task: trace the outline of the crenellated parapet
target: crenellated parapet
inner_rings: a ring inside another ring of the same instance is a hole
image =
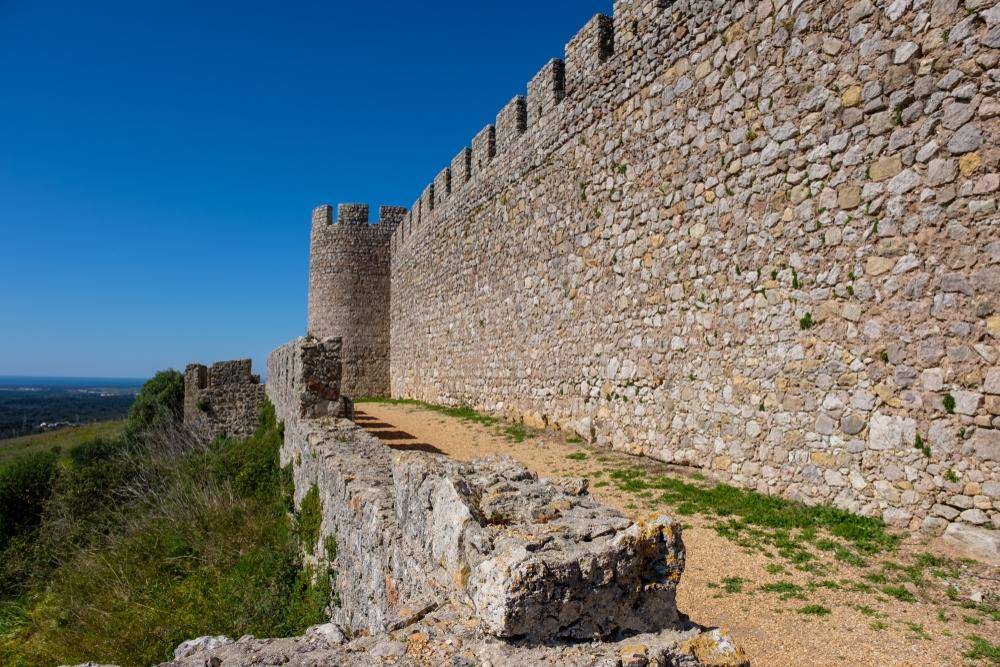
[[[261,384],[259,375],[253,374],[250,359],[215,362],[211,367],[200,364],[190,364],[185,368],[184,385],[184,425],[193,432],[207,440],[222,436],[238,438],[248,437],[256,430],[260,411],[264,397],[264,388]]]
[[[522,161],[530,161],[573,135],[581,104],[589,98],[599,101],[608,98],[609,86],[614,97],[627,87],[628,77],[622,77],[645,52],[658,48],[661,53],[664,39],[670,39],[675,25],[700,21],[706,9],[668,0],[616,0],[612,17],[597,13],[566,45],[563,58],[552,58],[527,84],[527,95],[517,94],[498,112],[495,122],[484,127],[432,181],[412,208],[410,219],[392,242],[401,249],[418,229],[432,227],[440,208],[472,181],[479,181],[476,186],[477,195],[504,187],[501,181],[491,184],[480,179],[497,179],[499,169],[489,169],[496,157],[502,156],[504,165]],[[521,140],[525,134],[533,135],[529,140]]]

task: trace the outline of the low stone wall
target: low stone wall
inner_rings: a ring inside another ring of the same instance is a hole
[[[265,395],[259,376],[252,374],[251,359],[217,362],[209,368],[200,364],[189,364],[185,371],[184,423],[191,431],[207,439],[213,439],[220,436],[243,438],[250,436],[256,430]]]
[[[492,458],[463,463],[419,453],[395,455],[393,465],[396,516],[408,549],[427,556],[428,570],[460,597],[469,598],[486,632],[496,636],[583,640],[626,633],[660,630],[677,622],[676,587],[685,561],[679,526],[663,515],[641,525],[592,500],[581,483],[569,492],[549,481],[542,481],[510,458]]]
[[[304,359],[336,364],[337,344],[325,340],[326,355],[301,339],[272,353],[268,366],[274,380],[267,391],[285,422],[282,465],[292,464],[297,508],[314,489],[322,506],[319,535],[306,560],[332,563],[339,606],[331,614],[334,625],[350,633],[387,637],[433,615],[438,632],[468,634],[474,628],[484,647],[503,657],[502,663],[542,664],[576,651],[582,662],[563,661],[559,664],[593,664],[597,656],[619,656],[625,649],[640,652],[646,665],[746,664],[742,654],[724,634],[704,632],[686,621],[676,610],[675,594],[685,561],[679,525],[663,515],[638,524],[591,499],[582,480],[559,483],[539,479],[512,459],[494,458],[462,463],[423,452],[397,452],[347,419],[307,416],[314,392],[301,390],[311,371],[304,368]],[[251,662],[265,648],[244,643],[238,654]],[[722,654],[729,663],[704,662],[700,652]],[[357,655],[344,664],[365,664],[370,655]],[[638,633],[647,638],[639,649],[633,640]],[[440,635],[439,651],[451,643]],[[332,396],[333,387],[313,389]],[[580,645],[597,639],[604,643]],[[336,374],[318,374],[331,380]]]
[[[286,423],[282,460],[293,465],[297,506],[313,487],[318,490],[322,511],[320,537],[309,560],[323,561],[329,537],[336,540],[335,591],[341,601],[330,618],[337,628],[381,638],[347,659],[348,652],[334,645],[326,658],[347,660],[344,664],[364,664],[398,632],[431,617],[438,637],[437,650],[446,651],[455,633],[470,635],[504,661],[494,664],[547,664],[557,658],[568,664],[592,665],[597,658],[611,659],[630,649],[651,665],[747,664],[743,655],[727,635],[693,626],[676,611],[675,593],[685,560],[679,525],[663,516],[638,524],[591,499],[581,483],[562,485],[538,478],[510,459],[492,458],[462,464],[427,453],[397,453],[348,420],[326,418]],[[246,643],[227,652],[250,663],[268,651],[267,644]],[[724,662],[703,661],[699,653],[723,655]],[[578,660],[567,659],[565,651],[575,651]]]

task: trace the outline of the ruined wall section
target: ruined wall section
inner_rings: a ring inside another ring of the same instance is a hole
[[[340,204],[335,224],[330,206],[319,206],[313,213],[311,238],[308,313],[308,333],[318,339],[337,337],[342,338],[343,394],[350,397],[389,395],[389,360],[390,238],[406,210],[393,207],[381,207],[379,224],[369,224],[368,206],[361,204]]]
[[[213,439],[220,436],[242,438],[252,435],[258,427],[260,411],[265,397],[264,387],[260,382],[259,376],[252,373],[251,359],[216,362],[210,368],[200,364],[190,364],[185,369],[184,424],[194,432],[207,439]]]
[[[767,493],[836,505],[937,534],[949,521],[1000,526],[1000,219],[996,207],[1000,162],[1000,5],[976,0],[919,2],[677,2],[617,0],[613,17],[594,17],[567,46],[562,65],[551,63],[436,177],[392,237],[392,395],[466,404],[577,432],[616,449],[711,469],[718,477]]]
[[[600,637],[610,643],[584,649],[604,656],[618,651],[638,633],[649,633],[649,648],[664,654],[664,660],[653,664],[674,664],[670,658],[689,657],[684,664],[703,664],[685,643],[701,638],[732,656],[732,664],[746,664],[741,651],[728,639],[687,623],[676,608],[676,589],[686,562],[680,526],[667,516],[651,516],[637,523],[590,498],[584,480],[543,481],[509,457],[492,457],[463,463],[425,452],[398,452],[349,420],[310,414],[312,376],[322,384],[335,380],[326,361],[336,358],[336,339],[319,343],[302,338],[275,350],[268,359],[268,393],[284,423],[281,463],[292,467],[296,507],[315,492],[322,515],[317,536],[306,545],[308,562],[330,564],[337,573],[334,584],[339,602],[331,620],[352,632],[380,633],[402,628],[441,608],[459,606],[465,623],[498,640],[519,640],[505,646],[514,655],[523,650],[525,638],[554,649],[574,648]]]
[[[321,341],[314,338],[305,337],[294,340],[274,350],[267,359],[267,376],[266,393],[275,409],[277,419],[286,423],[298,419],[313,419],[323,417],[353,417],[353,403],[340,393],[342,377],[342,341],[338,338],[328,338]]]

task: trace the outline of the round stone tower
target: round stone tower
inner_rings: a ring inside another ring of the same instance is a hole
[[[334,336],[342,338],[342,394],[352,398],[367,396],[387,396],[390,392],[389,368],[390,338],[390,241],[393,232],[406,213],[406,208],[381,207],[379,224],[369,225],[369,207],[364,204],[340,204],[336,222],[332,217],[332,207],[325,205],[314,209],[312,220],[308,306],[308,334],[320,339]]]

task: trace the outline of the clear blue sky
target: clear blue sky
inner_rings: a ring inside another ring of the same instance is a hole
[[[270,349],[305,332],[309,213],[316,204],[350,201],[409,206],[430,180],[527,82],[595,12],[611,12],[611,0],[508,0],[502,3],[439,2],[228,2],[199,0],[94,1],[0,0],[0,374],[146,377],[157,369],[250,355],[260,370]]]

